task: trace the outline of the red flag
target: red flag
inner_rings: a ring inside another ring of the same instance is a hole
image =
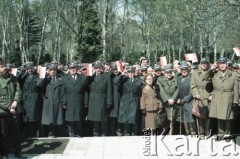
[[[160,66],[166,66],[167,65],[167,61],[166,56],[160,56]]]
[[[235,52],[236,56],[240,56],[240,48],[236,47],[237,48],[233,48],[234,52]]]
[[[92,76],[93,75],[93,71],[92,64],[87,63],[86,66],[86,76]]]
[[[194,63],[198,62],[198,59],[196,53],[192,53],[188,54],[185,54],[185,60],[188,61],[192,61],[192,63]]]
[[[119,72],[123,72],[123,64],[122,60],[118,60],[120,61],[116,61],[117,69]]]

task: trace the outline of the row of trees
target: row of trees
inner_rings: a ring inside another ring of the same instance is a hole
[[[224,54],[234,60],[239,60],[234,56],[232,48],[240,45],[240,2],[237,0],[60,0],[0,0],[0,22],[1,26],[0,39],[1,44],[0,46],[1,56],[9,62],[18,65],[27,61],[33,61],[39,64],[48,61],[55,60],[64,64],[71,61],[92,62],[97,60],[108,61],[113,61],[122,58],[126,61],[133,63],[142,56],[149,58],[152,64],[158,61],[160,55],[165,55],[170,63],[175,59],[184,59],[184,53],[198,52],[199,58],[203,56],[209,56],[212,62],[216,60],[219,55]]]

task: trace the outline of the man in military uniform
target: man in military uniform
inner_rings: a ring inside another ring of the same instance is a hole
[[[64,76],[62,80],[64,91],[64,99],[66,104],[65,119],[68,123],[68,131],[69,137],[80,137],[83,135],[82,128],[83,116],[83,112],[84,108],[87,103],[85,103],[85,86],[87,83],[87,79],[84,75],[80,74],[77,74],[77,63],[70,63],[68,66],[69,70],[69,74]]]
[[[113,104],[113,86],[111,74],[106,72],[103,72],[103,67],[101,63],[96,63],[94,67],[95,71],[95,75],[92,77],[90,87],[89,100],[88,119],[93,122],[93,135],[96,136],[106,136],[107,134],[107,125],[109,117],[109,112],[111,111]]]
[[[170,124],[169,123],[170,130],[169,134],[171,135],[173,134],[173,130],[176,118],[176,111],[177,107],[176,104],[178,96],[178,89],[177,80],[173,75],[173,69],[172,64],[169,64],[165,67],[164,72],[164,77],[160,78],[158,78],[157,83],[159,86],[160,90],[160,94],[163,104],[164,107],[167,113],[167,117]],[[168,128],[169,127],[165,128],[168,129]]]
[[[3,59],[0,59],[0,93],[1,98],[0,99],[0,157],[5,158],[8,154],[10,150],[10,134],[8,133],[15,133],[14,135],[19,137],[20,133],[19,128],[15,129],[12,129],[18,127],[18,123],[16,120],[19,120],[17,114],[20,108],[19,104],[21,99],[21,90],[19,84],[17,80],[14,76],[12,76],[7,72],[5,63]],[[20,142],[16,141],[16,138],[13,138],[12,140],[15,156],[20,157],[21,155],[21,147]],[[11,122],[11,120],[15,120],[14,122]],[[13,124],[12,126],[9,124]]]
[[[209,98],[212,99],[211,104],[209,112],[209,116],[213,118],[216,118],[218,122],[218,138],[216,139],[220,140],[225,138],[229,138],[231,134],[231,123],[234,118],[234,108],[238,107],[239,98],[238,81],[237,77],[237,73],[232,71],[228,69],[227,60],[225,57],[220,57],[217,64],[219,69],[212,79],[213,85],[213,92],[211,97]]]
[[[212,81],[213,73],[211,69],[210,68],[210,63],[208,59],[206,58],[202,58],[201,60],[199,69],[193,71],[191,81],[191,92],[195,100],[201,100],[203,102],[199,102],[199,106],[202,107],[204,106],[209,108],[209,98],[212,91]],[[209,127],[210,129],[210,119],[207,119],[197,118],[198,128],[199,134],[203,139],[204,135],[208,135],[210,132]],[[193,105],[196,104],[196,103],[197,102],[193,101]]]

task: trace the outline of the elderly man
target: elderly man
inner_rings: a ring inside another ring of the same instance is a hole
[[[213,73],[211,69],[210,68],[210,63],[208,59],[206,58],[202,58],[201,60],[199,69],[193,71],[191,81],[191,92],[195,100],[199,101],[201,100],[203,102],[199,102],[199,106],[202,107],[207,107],[209,110],[209,98],[212,91],[212,81]],[[197,118],[199,135],[201,135],[201,138],[204,138],[204,135],[206,135],[210,133],[210,120],[208,119]],[[192,103],[195,104],[195,102]]]
[[[64,91],[64,99],[66,104],[66,108],[65,121],[67,121],[68,125],[68,131],[69,137],[81,137],[83,134],[82,130],[83,114],[84,106],[88,103],[85,103],[85,86],[87,82],[87,78],[83,75],[77,73],[77,63],[71,63],[68,65],[69,73],[69,74],[64,76],[62,80]]]
[[[225,138],[229,138],[231,133],[231,123],[234,118],[234,108],[238,106],[239,99],[238,82],[237,73],[232,71],[228,69],[227,59],[224,57],[220,57],[217,64],[219,69],[212,79],[213,85],[213,92],[211,97],[211,105],[209,113],[209,117],[216,118],[218,122],[218,131],[217,140],[220,140]]]

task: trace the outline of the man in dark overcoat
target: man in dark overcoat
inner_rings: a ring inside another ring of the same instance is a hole
[[[142,80],[138,78],[134,78],[134,74],[135,70],[134,67],[130,66],[127,69],[128,74],[127,77],[123,78],[123,88],[122,93],[123,91],[122,97],[120,103],[119,111],[119,115],[118,122],[124,124],[124,129],[123,131],[125,136],[136,135],[137,135],[139,130],[137,129],[140,123],[139,117],[140,107],[140,100],[142,85]]]
[[[41,88],[37,85],[37,81],[39,80],[38,76],[36,72],[34,72],[33,64],[32,62],[28,62],[23,65],[24,69],[25,68],[23,72],[19,73],[17,76],[18,80],[19,80],[22,91],[23,94],[21,103],[23,108],[23,120],[25,124],[25,128],[27,137],[37,137],[39,136],[40,124],[42,107],[42,103]]]
[[[46,78],[41,80],[39,84],[43,89],[43,106],[41,124],[47,126],[48,128],[48,137],[56,137],[57,135],[57,127],[63,125],[63,120],[64,122],[63,115],[63,108],[66,104],[63,99],[64,99],[64,94],[63,85],[61,79],[57,74],[57,65],[53,63],[48,65],[49,70],[49,74]]]
[[[70,63],[68,66],[69,70],[69,74],[64,76],[62,80],[63,85],[64,89],[64,98],[66,105],[65,117],[65,121],[67,121],[68,127],[68,131],[69,137],[81,137],[83,134],[82,130],[83,112],[84,107],[86,103],[85,102],[85,87],[87,79],[84,75],[80,74],[77,73],[77,64],[75,63]]]
[[[88,120],[92,121],[93,123],[93,135],[96,136],[103,136],[107,135],[107,125],[109,117],[109,113],[113,105],[113,85],[112,80],[111,73],[107,73],[103,72],[103,67],[101,63],[96,63],[94,67],[95,73],[96,74],[92,77],[90,85],[89,100],[88,116]]]

